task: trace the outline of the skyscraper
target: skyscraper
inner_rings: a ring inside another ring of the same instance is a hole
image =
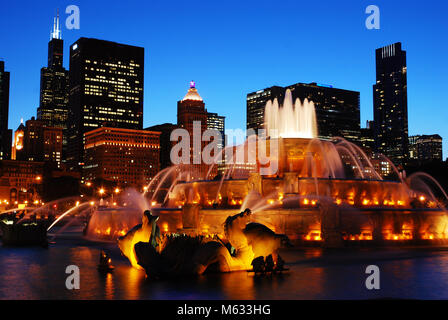
[[[376,146],[377,151],[387,156],[397,165],[406,163],[408,156],[408,125],[407,102],[407,80],[406,51],[403,50],[400,42],[377,49],[376,52],[376,83],[373,87],[374,119],[374,126]]]
[[[143,108],[144,48],[95,39],[87,38],[79,38],[70,48],[69,99],[68,134],[67,162],[69,170],[79,170],[83,163],[83,135],[87,132],[102,126],[141,130],[143,126]]]
[[[284,96],[287,89],[291,90],[293,100],[299,99],[303,102],[306,99],[313,102],[315,107],[319,138],[329,138],[337,136],[341,136],[353,142],[358,142],[360,135],[360,96],[359,92],[335,88],[331,86],[314,83],[298,83],[285,87],[281,87],[275,86],[247,94],[247,129],[253,129],[256,133],[260,129],[264,128],[264,118],[265,108],[267,101],[277,98],[281,105],[283,102]]]
[[[207,109],[205,108],[205,104],[198,92],[195,86],[195,82],[191,80],[189,89],[184,98],[177,103],[177,123],[179,127],[187,130],[191,138],[190,141],[190,151],[191,175],[192,178],[204,178],[209,166],[202,163],[202,151],[206,144],[202,140],[202,135],[205,130],[207,130]],[[195,146],[194,131],[194,122],[197,122],[200,130],[199,145]]]
[[[40,103],[37,112],[37,119],[42,121],[45,125],[53,127],[59,127],[65,129],[67,125],[66,123],[68,112],[67,108],[68,100],[68,72],[63,66],[63,43],[59,23],[59,16],[57,16],[54,21],[53,31],[51,33],[48,45],[48,66],[41,69]]]
[[[0,159],[2,160],[11,158],[12,130],[8,129],[9,103],[10,74],[10,73],[5,71],[5,66],[4,61],[0,61]]]
[[[59,22],[59,14],[54,18],[53,29],[50,35],[50,40],[48,44],[48,66],[41,68],[40,93],[40,103],[37,112],[37,119],[41,121],[46,126],[60,128],[63,130],[63,150],[65,154],[67,143],[66,131],[67,127],[68,109],[68,72],[63,66],[63,42]]]

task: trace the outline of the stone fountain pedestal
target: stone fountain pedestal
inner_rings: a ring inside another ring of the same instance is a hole
[[[341,213],[339,208],[334,206],[329,207],[321,208],[321,227],[323,243],[323,247],[328,248],[339,248],[344,247],[344,243],[342,238],[341,227],[341,220],[340,215]]]
[[[188,234],[186,235],[194,236],[198,235],[199,229],[199,217],[200,205],[198,204],[185,204],[182,209],[182,217],[183,233]]]

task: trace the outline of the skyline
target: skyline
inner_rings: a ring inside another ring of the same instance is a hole
[[[364,23],[367,16],[364,12],[369,2],[339,5],[329,2],[325,3],[325,12],[317,10],[324,4],[299,4],[285,0],[281,6],[264,1],[228,2],[224,5],[198,1],[194,3],[176,3],[180,10],[170,10],[171,6],[161,2],[123,4],[113,3],[107,6],[102,2],[90,3],[83,1],[77,2],[81,13],[81,30],[67,30],[64,25],[66,16],[64,8],[71,3],[54,0],[52,3],[25,5],[5,4],[8,17],[0,20],[0,28],[6,31],[11,21],[20,21],[14,33],[6,33],[0,53],[11,76],[9,128],[16,130],[22,117],[25,121],[35,115],[39,102],[40,68],[46,65],[49,36],[56,9],[60,9],[64,47],[64,66],[68,69],[68,47],[81,37],[89,37],[145,47],[144,127],[176,121],[176,103],[186,92],[190,80],[195,80],[208,109],[226,117],[227,129],[245,128],[246,94],[275,85],[285,86],[300,82],[315,82],[329,84],[337,88],[359,91],[361,98],[361,126],[373,118],[372,86],[375,82],[375,49],[399,41],[408,55],[408,68],[409,134],[440,134],[444,139],[444,160],[447,156],[448,129],[444,127],[448,112],[444,107],[447,96],[443,86],[446,82],[443,77],[448,68],[443,56],[448,46],[440,40],[444,35],[442,8],[447,6],[440,1],[429,1],[442,7],[432,12],[415,4],[400,5],[376,0],[381,12],[381,30],[366,30]],[[121,24],[114,24],[114,19],[120,19]],[[129,30],[118,26],[129,25]],[[202,23],[210,28],[201,28]]]

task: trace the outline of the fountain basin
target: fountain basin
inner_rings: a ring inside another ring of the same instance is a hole
[[[448,238],[448,218],[443,210],[431,209],[370,209],[352,210],[335,206],[329,209],[317,208],[295,208],[262,210],[251,215],[250,221],[263,224],[275,232],[287,235],[295,245],[323,245],[329,233],[334,233],[342,242],[355,244],[361,242],[377,245],[387,245],[397,243],[420,244],[445,243]],[[224,239],[223,223],[227,217],[235,213],[236,209],[202,209],[198,207],[196,213],[183,209],[172,209],[168,210],[161,208],[153,209],[153,214],[159,216],[158,224],[164,233],[183,233],[201,235],[215,234]],[[196,221],[195,225],[190,224],[184,229],[184,220]],[[186,215],[196,215],[194,219]]]

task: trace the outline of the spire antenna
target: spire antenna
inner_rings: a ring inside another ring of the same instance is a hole
[[[54,16],[53,23],[53,29],[50,35],[50,40],[55,39],[62,39],[61,34],[60,24],[59,17],[59,9],[57,9],[57,14],[55,18]]]

